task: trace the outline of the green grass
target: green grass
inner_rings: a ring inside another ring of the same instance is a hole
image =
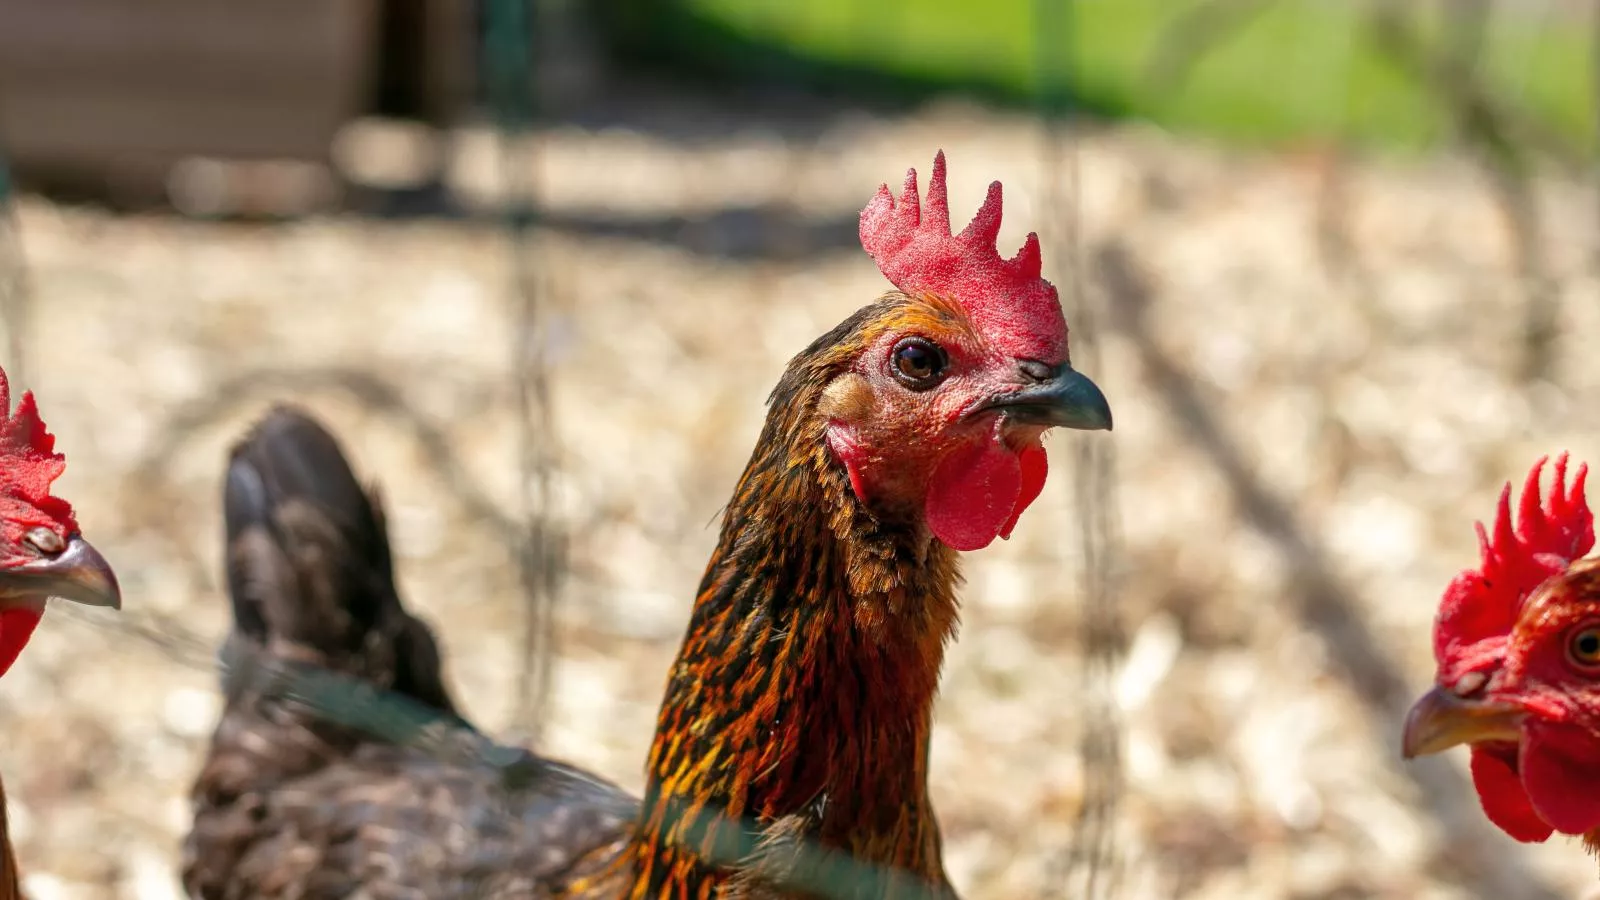
[[[1376,50],[1360,18],[1363,5],[1351,0],[1278,0],[1202,57],[1185,78],[1167,84],[1151,76],[1150,58],[1173,22],[1195,0],[1075,0],[1070,14],[1074,33],[1068,47],[1046,47],[1059,71],[1072,71],[1075,103],[1104,115],[1150,120],[1167,127],[1249,144],[1277,144],[1339,136],[1369,147],[1402,150],[1430,149],[1453,137],[1448,118],[1437,100]],[[652,29],[651,40],[677,43],[703,65],[712,57],[803,79],[832,71],[835,82],[876,78],[914,92],[960,90],[1023,105],[1039,98],[1041,41],[1035,40],[1033,0],[678,0],[671,27]],[[1501,9],[1492,20],[1481,65],[1499,93],[1573,148],[1591,153],[1595,147],[1588,20],[1547,21],[1522,11]],[[1431,42],[1444,39],[1438,3],[1428,3],[1420,27]]]

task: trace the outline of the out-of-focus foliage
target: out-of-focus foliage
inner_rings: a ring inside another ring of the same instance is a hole
[[[1165,126],[1252,144],[1340,138],[1378,149],[1432,150],[1454,133],[1437,85],[1426,84],[1417,67],[1463,59],[1505,103],[1514,104],[1572,151],[1593,146],[1590,8],[1565,0],[1491,0],[1481,22],[1475,20],[1477,3],[1383,0],[1417,38],[1422,57],[1397,52],[1376,36],[1376,5],[1340,0],[1067,0],[1076,32],[1068,47],[1038,39],[1034,25],[1040,0],[813,0],[803,3],[756,0],[612,0],[601,5],[608,34],[628,52],[704,74],[867,91],[905,100],[950,90],[1021,105],[1036,100],[1040,52],[1068,54],[1080,108],[1108,117],[1144,119]]]

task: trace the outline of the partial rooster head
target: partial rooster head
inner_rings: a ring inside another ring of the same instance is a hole
[[[0,371],[0,675],[9,669],[34,632],[49,596],[97,606],[120,607],[120,594],[113,571],[99,553],[80,536],[70,503],[51,494],[50,487],[65,469],[64,457],[54,451],[54,438],[42,423],[32,393],[25,393],[13,414],[8,383],[4,371]]]
[[[1042,278],[1039,238],[1031,233],[1016,256],[1004,259],[994,245],[1001,222],[1002,188],[995,181],[973,221],[957,235],[951,229],[944,154],[936,155],[925,203],[920,200],[916,171],[909,170],[898,200],[884,184],[859,217],[861,243],[897,290],[853,317],[796,360],[797,364],[827,349],[828,381],[819,406],[832,455],[847,469],[852,489],[863,504],[881,514],[917,516],[937,538],[956,550],[975,550],[1010,534],[1023,511],[1041,493],[1048,469],[1041,439],[1048,428],[1111,429],[1111,412],[1102,391],[1070,365],[1067,327],[1055,287]]]
[[[1594,518],[1584,498],[1585,465],[1568,484],[1565,453],[1557,461],[1550,496],[1541,504],[1539,479],[1546,460],[1541,458],[1528,476],[1515,529],[1512,523],[1509,483],[1502,494],[1492,536],[1478,525],[1483,563],[1458,575],[1446,591],[1435,623],[1436,686],[1412,706],[1402,740],[1406,757],[1436,753],[1462,743],[1471,745],[1471,772],[1485,812],[1496,825],[1521,842],[1544,841],[1556,831],[1575,836],[1600,833],[1600,796],[1595,777],[1600,771],[1600,559],[1581,559],[1595,544]]]

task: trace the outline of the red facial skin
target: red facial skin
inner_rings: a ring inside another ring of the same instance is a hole
[[[1408,719],[1405,737],[1406,756],[1434,753],[1463,742],[1471,745],[1473,779],[1485,812],[1496,825],[1521,842],[1543,841],[1555,832],[1588,836],[1600,828],[1600,689],[1600,560],[1581,559],[1594,545],[1593,517],[1583,497],[1584,466],[1569,486],[1565,485],[1565,454],[1558,459],[1551,498],[1541,507],[1537,482],[1544,460],[1535,466],[1522,499],[1518,528],[1511,529],[1508,493],[1503,495],[1492,541],[1480,528],[1485,564],[1461,574],[1447,590],[1435,628],[1437,686],[1417,703]]]
[[[4,372],[0,370],[0,675],[9,669],[33,635],[49,597],[56,596],[96,605],[119,606],[120,596],[110,568],[94,549],[81,539],[70,503],[51,494],[51,485],[65,470],[65,458],[54,450],[54,439],[40,418],[32,393],[25,393],[13,414],[11,410],[9,385]]]
[[[1012,421],[1001,409],[973,414],[974,406],[1021,388],[1016,359],[993,345],[957,304],[935,297],[908,298],[903,314],[889,320],[894,327],[875,337],[860,356],[853,372],[828,393],[834,402],[828,434],[829,445],[849,472],[853,489],[868,507],[905,507],[907,513],[919,514],[931,533],[955,550],[976,550],[1010,534],[1023,511],[1041,493],[1049,468],[1041,440],[1046,427]],[[949,372],[935,388],[910,390],[894,375],[894,349],[908,337],[926,338],[945,350]]]
[[[1497,825],[1521,841],[1544,841],[1555,831],[1578,836],[1600,829],[1600,791],[1596,790],[1596,774],[1600,772],[1600,654],[1587,651],[1590,646],[1600,647],[1600,560],[1580,560],[1542,585],[1525,600],[1522,613],[1505,644],[1503,656],[1483,687],[1468,698],[1480,708],[1504,710],[1505,739],[1480,741],[1473,745],[1473,773],[1485,810]]]
[[[881,317],[881,327],[860,336],[864,344],[852,371],[828,386],[828,446],[847,470],[856,496],[871,509],[914,521],[954,550],[977,550],[1010,535],[1022,513],[1043,490],[1049,467],[1040,439],[1049,427],[1110,429],[1110,409],[1099,389],[1070,369],[1067,327],[1055,288],[1041,276],[1040,242],[1032,233],[1013,257],[1002,257],[994,244],[1001,224],[1002,190],[996,181],[973,219],[958,235],[951,230],[943,152],[936,156],[926,198],[919,197],[916,170],[909,171],[898,197],[884,184],[860,215],[861,244],[900,292],[886,300],[901,303],[896,313]],[[896,354],[904,341],[932,341],[947,364],[935,385],[916,385],[898,376]]]

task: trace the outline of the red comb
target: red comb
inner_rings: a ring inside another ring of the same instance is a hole
[[[54,439],[39,416],[32,392],[25,392],[12,415],[9,384],[4,371],[0,369],[0,517],[11,518],[12,513],[42,512],[74,533],[77,529],[69,503],[50,495],[50,486],[65,470],[65,457],[54,452]]]
[[[1039,237],[1031,232],[1014,258],[1002,259],[995,245],[1002,218],[1002,187],[998,180],[990,184],[986,198],[973,220],[960,234],[952,235],[947,195],[945,158],[941,149],[935,158],[924,210],[919,198],[916,169],[908,170],[898,204],[885,183],[861,213],[859,231],[862,246],[877,262],[881,271],[900,291],[933,293],[958,302],[986,334],[1013,356],[1055,364],[1067,362],[1067,329],[1056,289],[1042,277]]]
[[[1556,460],[1549,498],[1541,503],[1540,476],[1549,457],[1541,457],[1529,472],[1520,501],[1516,528],[1512,525],[1510,483],[1501,492],[1492,537],[1481,522],[1477,524],[1482,560],[1479,568],[1462,571],[1446,590],[1435,624],[1434,648],[1441,675],[1450,670],[1456,678],[1487,657],[1471,650],[1486,639],[1506,637],[1513,627],[1525,597],[1547,579],[1558,574],[1591,550],[1595,542],[1594,518],[1583,495],[1588,465],[1580,464],[1569,486],[1566,481],[1568,454],[1562,453]]]

